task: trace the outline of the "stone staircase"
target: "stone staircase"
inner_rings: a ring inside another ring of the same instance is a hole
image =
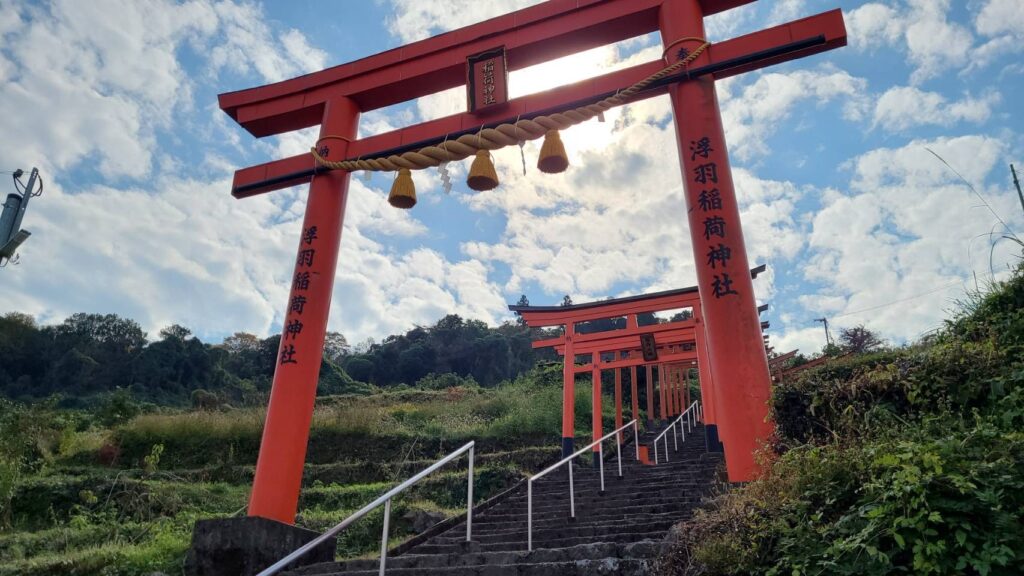
[[[567,470],[563,468],[534,483],[533,550],[527,551],[527,492],[525,483],[482,512],[474,512],[472,542],[465,542],[465,522],[460,522],[387,560],[387,574],[415,576],[439,574],[447,576],[580,575],[641,575],[650,573],[652,562],[663,550],[665,536],[672,525],[688,517],[717,480],[722,456],[705,452],[703,425],[697,425],[675,452],[669,439],[669,462],[665,463],[662,443],[659,466],[647,466],[636,462],[632,445],[623,447],[622,478],[618,478],[614,446],[605,453],[605,493],[601,494],[599,472],[589,464],[574,467],[576,519],[570,518]],[[378,575],[378,558],[307,566],[287,573],[294,576]],[[663,428],[657,428],[639,437],[641,446],[650,446],[653,462],[653,439]]]

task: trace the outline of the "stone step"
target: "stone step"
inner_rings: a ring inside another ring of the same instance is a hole
[[[648,467],[624,467],[620,477],[616,468],[605,469],[604,477],[606,484],[609,480],[621,478],[634,482],[644,483],[667,479],[676,479],[680,477],[695,477],[715,469],[718,463],[695,463],[691,459],[678,463],[674,462]],[[560,470],[552,475],[532,482],[535,489],[542,489],[552,486],[568,485],[568,473],[564,470]],[[574,469],[573,476],[573,484],[599,484],[601,477],[600,472],[582,472]]]
[[[615,506],[645,501],[659,501],[674,498],[680,498],[699,495],[707,491],[696,485],[666,486],[649,490],[638,489],[633,493],[626,491],[606,491],[602,493],[597,490],[580,492],[575,490],[571,498],[577,505],[592,506]],[[568,489],[563,492],[544,495],[533,495],[533,506],[535,511],[569,505],[570,494]],[[480,514],[485,515],[504,509],[521,507],[525,510],[529,501],[526,495],[513,497],[499,505],[485,511]],[[704,484],[710,485],[710,480]]]
[[[590,537],[592,541],[601,541],[602,536],[661,530],[666,531],[685,514],[681,514],[674,518],[644,521],[637,519],[625,519],[615,522],[589,523],[585,524],[567,523],[561,526],[539,528],[534,526],[533,537],[535,542],[546,541],[562,538],[575,537]],[[525,525],[520,528],[506,531],[487,533],[473,533],[473,540],[484,545],[510,541],[525,540],[527,533]],[[443,535],[431,539],[428,543],[437,545],[446,544],[456,544],[464,541],[464,533],[461,537],[456,535],[447,536]]]
[[[653,559],[631,559],[607,558],[543,563],[478,566],[439,567],[429,568],[396,568],[387,567],[386,574],[397,576],[430,576],[434,575],[455,576],[646,576],[652,574]],[[378,576],[379,568],[361,570],[348,570],[319,573],[324,576],[344,575],[349,576]]]
[[[527,552],[527,487],[523,484],[487,509],[473,515],[473,542],[465,542],[465,522],[458,523],[411,546],[405,554],[388,557],[387,574],[415,576],[434,574],[456,576],[589,575],[652,574],[652,562],[664,547],[663,538],[672,525],[690,516],[718,479],[723,455],[705,452],[703,426],[697,424],[676,447],[670,435],[666,461],[663,442],[659,442],[658,466],[637,463],[632,444],[622,446],[621,477],[614,449],[605,451],[604,472],[605,490],[601,491],[601,473],[588,462],[573,465],[573,487],[576,518],[570,518],[568,471],[564,467],[533,484],[533,552]],[[379,563],[375,558],[312,566],[288,573],[297,576],[361,575],[378,574]],[[664,430],[663,426],[640,435],[639,444],[647,446],[653,462],[653,439]]]
[[[540,517],[534,516],[533,525],[535,529],[564,526],[568,523],[583,525],[608,522],[629,521],[639,518],[653,520],[657,520],[665,518],[677,518],[695,508],[698,503],[694,502],[678,505],[667,506],[663,505],[637,506],[619,510],[598,510],[587,512],[579,511],[575,519],[571,520],[568,514],[553,516]],[[473,522],[473,535],[505,531],[525,530],[527,524],[525,515],[518,519],[508,521],[484,523]],[[451,533],[465,533],[465,523],[459,525],[461,530],[457,527],[452,529]]]
[[[635,532],[606,534],[597,539],[593,537],[575,537],[534,539],[534,548],[558,548],[596,542],[609,542],[616,543],[637,542],[643,540],[660,540],[664,538],[666,530],[655,530],[647,532]],[[480,549],[492,551],[525,551],[527,547],[526,535],[524,532],[520,538],[499,542],[489,543],[479,543]],[[459,553],[462,549],[462,544],[434,544],[428,541],[414,549],[419,553],[430,554]]]
[[[470,544],[469,551],[459,554],[409,554],[387,558],[388,573],[395,569],[440,569],[445,568],[544,564],[560,562],[613,558],[618,559],[633,559],[654,558],[665,548],[663,543],[652,541],[642,541],[633,543],[596,543],[564,548],[538,549],[531,551],[478,551]],[[339,573],[349,574],[353,571],[379,569],[379,558],[313,565],[289,573],[298,576],[312,576]]]
[[[667,498],[655,500],[638,500],[613,506],[605,505],[600,502],[576,502],[575,511],[577,517],[593,517],[605,515],[617,515],[635,513],[645,513],[658,510],[669,511],[684,507],[691,507],[699,504],[703,496],[698,494]],[[485,515],[481,514],[473,519],[474,526],[481,527],[518,521],[525,521],[529,508],[524,504],[523,506],[499,510],[491,510]],[[541,507],[534,506],[533,513],[534,520],[549,518],[569,517],[571,509],[567,501],[564,505]]]
[[[618,477],[606,478],[604,485],[604,494],[613,494],[630,493],[641,494],[670,488],[697,487],[705,486],[713,474],[706,473],[698,475],[692,475],[682,474],[651,479],[646,481],[628,477]],[[534,499],[548,496],[567,497],[569,493],[569,483],[565,482],[559,485],[550,485],[542,488],[533,486]],[[578,483],[574,480],[572,487],[575,494],[580,495],[593,495],[601,492],[601,481]],[[508,498],[525,498],[528,490],[521,488]]]

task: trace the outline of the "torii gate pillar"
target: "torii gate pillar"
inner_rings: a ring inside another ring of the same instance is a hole
[[[332,294],[350,178],[349,171],[332,171],[315,176],[311,182],[297,254],[278,357],[248,511],[248,515],[274,519],[291,524],[296,514]],[[334,159],[345,159],[349,141],[356,136],[359,114],[358,106],[348,98],[339,97],[325,104],[318,147]],[[295,345],[300,337],[303,345]]]
[[[687,209],[703,315],[705,320],[711,368],[715,379],[716,419],[720,438],[724,444],[729,480],[733,482],[751,481],[759,473],[753,454],[772,431],[767,421],[770,390],[770,376],[750,274],[738,209],[727,153],[723,127],[713,78],[704,76],[693,80],[672,85],[669,89],[674,115]],[[659,15],[659,26],[669,64],[679,61],[681,50],[695,50],[703,41],[684,41],[685,37],[704,39],[704,15],[699,0],[664,0]],[[702,66],[711,60],[705,52],[692,65]]]

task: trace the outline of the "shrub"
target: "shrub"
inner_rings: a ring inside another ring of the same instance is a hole
[[[915,347],[834,361],[776,388],[771,406],[786,453],[767,464],[764,477],[717,498],[677,530],[677,538],[659,568],[663,574],[746,574],[772,576],[784,574],[1018,574],[1024,562],[1024,387],[1024,277],[1019,269],[1011,281],[983,296],[977,295],[940,333]]]

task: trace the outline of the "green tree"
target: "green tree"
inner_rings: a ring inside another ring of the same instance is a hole
[[[159,334],[162,340],[174,339],[183,341],[189,338],[192,334],[191,330],[178,324],[173,324],[160,330]]]
[[[373,361],[361,356],[357,356],[349,359],[345,366],[346,372],[354,379],[361,382],[371,383],[375,382],[374,374],[375,372],[375,365]]]
[[[845,328],[840,331],[838,342],[840,347],[844,352],[857,354],[861,354],[877,350],[884,345],[884,341],[875,333],[867,328],[863,325],[860,325],[849,328]]]

